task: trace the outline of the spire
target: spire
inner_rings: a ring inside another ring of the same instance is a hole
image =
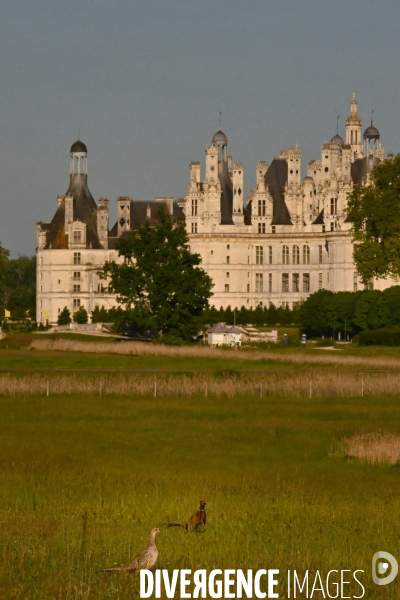
[[[340,134],[339,133],[339,123],[340,117],[341,116],[337,115],[337,128],[336,135]]]
[[[352,95],[351,106],[351,114],[357,114],[357,104],[356,95],[354,91]]]

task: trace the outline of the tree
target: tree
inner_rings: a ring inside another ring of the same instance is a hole
[[[302,329],[312,334],[319,333],[332,333],[333,324],[333,319],[334,309],[332,312],[334,293],[325,289],[321,289],[309,296],[306,301],[301,304],[299,310],[299,323]]]
[[[86,310],[82,305],[73,315],[73,321],[78,324],[86,324],[88,321],[88,314]]]
[[[102,307],[96,306],[92,312],[91,315],[91,319],[92,323],[100,323],[104,322],[104,323],[108,322],[109,316],[108,311],[103,305]]]
[[[382,292],[378,290],[371,290],[367,291],[361,292],[356,304],[355,311],[354,321],[357,326],[363,330],[377,329],[383,326],[384,324],[380,315],[380,301],[382,294]]]
[[[61,326],[62,325],[67,325],[71,323],[71,316],[70,312],[66,306],[65,306],[58,316],[57,324]]]
[[[18,258],[8,260],[5,269],[5,276],[3,298],[8,309],[12,311],[13,317],[20,318],[28,316],[34,319],[36,312],[36,256],[29,257],[21,254]]]
[[[9,255],[9,251],[2,247],[0,242],[0,305],[3,306],[6,304],[5,291],[6,274],[8,266],[9,258],[8,260]]]
[[[120,238],[117,244],[119,255],[125,258],[123,265],[108,261],[99,276],[109,281],[110,288],[116,293],[118,302],[124,305],[130,312],[130,320],[143,334],[150,329],[169,336],[189,339],[197,333],[201,314],[208,304],[208,299],[211,295],[212,280],[199,266],[201,262],[200,255],[191,253],[188,244],[188,239],[183,220],[172,220],[161,207],[157,213],[157,223],[153,226],[148,222],[135,228],[128,236]]]
[[[400,154],[394,158],[383,162],[370,173],[370,183],[363,187],[356,187],[348,199],[347,218],[353,223],[354,257],[358,272],[363,282],[367,283],[375,277],[385,278],[389,276],[396,278],[400,276]]]
[[[384,326],[400,325],[400,286],[393,286],[384,290],[381,294],[379,300],[379,315]]]

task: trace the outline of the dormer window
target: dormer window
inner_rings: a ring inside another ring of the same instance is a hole
[[[82,233],[81,231],[74,230],[73,233],[73,240],[74,244],[79,244],[81,243]]]

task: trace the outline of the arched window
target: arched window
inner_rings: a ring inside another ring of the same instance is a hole
[[[285,245],[283,246],[282,255],[282,260],[283,264],[289,264],[289,247]]]
[[[298,246],[296,245],[294,245],[292,250],[293,264],[299,264],[300,262],[300,251]]]
[[[303,248],[303,264],[310,264],[310,249],[308,245],[304,245]]]

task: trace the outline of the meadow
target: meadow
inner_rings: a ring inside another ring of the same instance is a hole
[[[365,598],[398,598],[400,589],[397,581],[385,587],[372,584],[371,563],[373,553],[384,549],[400,559],[400,483],[398,458],[379,464],[360,454],[360,436],[366,435],[369,446],[378,438],[397,448],[400,423],[399,384],[400,355],[394,350],[380,350],[375,373],[368,373],[375,356],[352,348],[338,352],[285,349],[193,354],[185,357],[179,348],[146,354],[146,349],[117,354],[112,347],[63,349],[42,345],[31,351],[9,339],[0,343],[1,454],[0,459],[0,599],[122,599],[139,597],[139,576],[98,572],[103,567],[127,564],[144,547],[151,529],[169,521],[184,521],[196,510],[200,497],[207,500],[207,527],[199,534],[186,534],[181,528],[165,529],[157,536],[160,569],[281,569],[280,597],[286,598],[285,575],[288,569],[326,575],[330,569],[365,570],[360,578],[366,590]],[[360,586],[347,586],[348,595],[360,595]],[[310,365],[315,379],[310,399],[309,391]],[[113,372],[132,369],[143,373]],[[158,386],[154,396],[154,371]],[[100,396],[99,381],[105,383]],[[46,383],[51,380],[49,397]],[[324,597],[317,591],[312,598]]]

